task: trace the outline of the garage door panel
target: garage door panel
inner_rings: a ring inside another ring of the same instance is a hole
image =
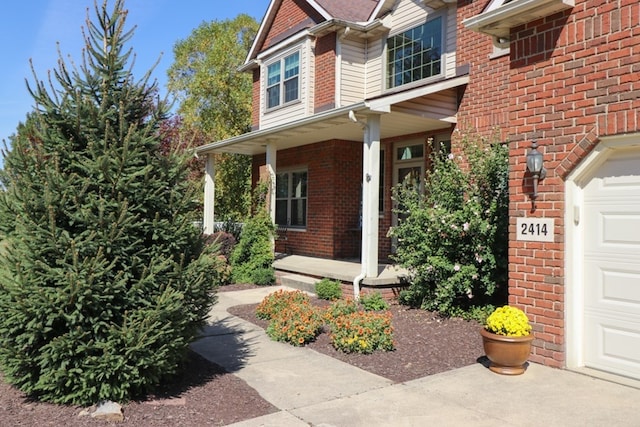
[[[585,289],[585,307],[599,307],[606,310],[621,311],[640,316],[640,266],[631,269],[629,265],[615,262],[604,262],[600,260],[590,263],[587,272],[592,279],[591,286]]]
[[[638,164],[640,164],[640,152],[637,149],[633,150],[622,150],[612,155],[607,160],[597,171],[589,185],[600,187],[597,191],[605,190],[608,188],[614,190],[621,187],[640,187],[640,175],[638,175]]]
[[[640,379],[640,149],[626,149],[612,154],[599,168],[584,188],[582,205],[583,217],[583,234],[584,314],[584,361],[586,366],[633,378]]]
[[[627,254],[635,256],[640,260],[640,204],[627,206],[617,206],[611,203],[605,205],[599,204],[585,204],[585,210],[588,215],[585,219],[585,230],[588,230],[585,236],[585,250],[592,252],[599,251],[608,251],[610,247],[617,247],[623,250],[632,250]]]
[[[594,345],[588,346],[585,356],[589,367],[608,371],[617,374],[640,379],[640,333],[637,329],[636,323],[618,319],[594,318],[587,315],[585,319],[585,325],[595,341]]]

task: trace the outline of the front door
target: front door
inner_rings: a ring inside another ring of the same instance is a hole
[[[420,140],[405,142],[398,144],[394,147],[394,155],[393,159],[394,163],[393,184],[395,186],[400,183],[404,182],[415,188],[415,191],[421,191],[425,177],[425,146],[423,141]],[[397,214],[394,209],[392,220],[392,225],[397,226],[402,217]],[[395,237],[392,242],[392,252],[396,252],[397,243]]]

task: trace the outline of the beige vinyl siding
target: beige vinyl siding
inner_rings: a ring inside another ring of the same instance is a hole
[[[385,48],[386,38],[381,40],[373,40],[369,42],[368,49],[368,60],[366,72],[367,83],[366,90],[366,97],[371,98],[382,94],[385,85],[384,82],[384,72],[386,61]]]
[[[340,41],[341,59],[341,63],[340,67],[341,71],[338,82],[340,86],[340,106],[348,105],[360,102],[364,99],[364,94],[366,79],[365,75],[366,47],[366,40],[357,38],[359,39],[344,39]]]
[[[449,7],[445,19],[445,56],[444,60],[445,64],[445,77],[455,77],[457,65],[456,57],[457,43],[456,30],[457,32],[456,23],[456,7]]]
[[[289,48],[263,60],[261,67],[261,86],[260,107],[261,111],[260,128],[265,129],[300,119],[311,115],[313,110],[313,86],[311,77],[313,60],[311,52],[311,45],[309,40],[306,40],[295,47]],[[276,60],[295,52],[296,50],[300,50],[300,72],[299,76],[300,82],[299,91],[300,101],[281,107],[277,107],[271,110],[267,111],[266,106],[266,88],[267,66]]]

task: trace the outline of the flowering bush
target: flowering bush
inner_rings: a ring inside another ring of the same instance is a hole
[[[273,293],[264,298],[255,311],[258,318],[271,320],[265,332],[272,340],[287,342],[295,346],[301,346],[315,339],[322,330],[325,322],[330,326],[332,332],[330,338],[336,349],[346,352],[370,353],[378,349],[383,350],[393,350],[394,346],[392,335],[391,315],[388,311],[384,313],[360,311],[360,305],[352,299],[338,300],[334,302],[327,308],[323,310],[313,307],[307,294],[300,291],[289,291],[281,290]]]
[[[308,295],[303,292],[298,290],[294,291],[279,290],[266,296],[256,308],[256,316],[261,319],[270,320],[290,307],[296,305],[304,303],[309,303],[310,299]]]
[[[322,318],[318,311],[307,301],[292,303],[272,318],[266,330],[267,335],[272,339],[276,341],[280,341],[289,343],[295,346],[301,346],[315,339],[321,331],[323,324]]]
[[[393,328],[391,324],[391,314],[388,312],[382,313],[366,311],[360,311],[353,313],[341,316],[335,319],[332,325],[330,337],[332,343],[335,348],[341,351],[348,353],[356,352],[368,354],[378,349],[387,351],[394,350],[393,333]]]
[[[397,238],[397,251],[394,259],[411,272],[412,285],[400,294],[401,302],[450,316],[481,312],[476,309],[491,304],[503,304],[506,299],[507,266],[508,232],[508,149],[505,145],[463,141],[464,152],[459,157],[436,152],[431,157],[432,168],[425,181],[425,188],[422,193],[406,183],[400,184],[392,190],[398,207],[395,212],[402,218],[397,226],[391,229],[390,236]]]
[[[504,306],[496,309],[486,320],[485,329],[490,332],[501,335],[518,337],[521,336],[528,336],[532,328],[526,315],[523,311],[515,307],[509,306]]]
[[[348,315],[359,311],[359,307],[358,303],[354,300],[350,298],[335,300],[324,312],[323,317],[325,321],[331,325],[335,322],[336,319],[342,316]]]

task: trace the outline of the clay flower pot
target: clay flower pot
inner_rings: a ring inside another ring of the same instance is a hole
[[[485,353],[491,363],[489,369],[494,372],[505,375],[519,375],[525,372],[525,364],[529,357],[531,349],[531,344],[534,338],[532,334],[525,336],[505,336],[492,333],[483,328],[480,331],[483,341],[483,345]]]

